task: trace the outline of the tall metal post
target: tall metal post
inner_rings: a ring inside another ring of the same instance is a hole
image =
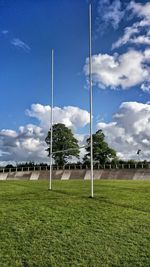
[[[92,14],[91,7],[91,3],[89,6],[89,77],[90,93],[90,144],[91,142],[90,149],[90,156],[91,172],[90,176],[91,180],[91,197],[93,198],[94,195],[93,190],[93,135],[92,137],[93,131],[93,124],[92,111],[93,113],[92,104],[92,73],[92,36],[91,31],[92,33],[92,29],[91,12]]]
[[[53,189],[52,188],[52,158],[53,146],[52,148],[53,144],[53,98],[54,82],[54,51],[52,48],[52,53],[51,57],[52,55],[51,62],[51,108],[50,123],[51,134],[50,137],[50,170],[49,185],[49,190]]]

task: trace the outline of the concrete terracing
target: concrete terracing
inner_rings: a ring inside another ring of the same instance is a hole
[[[31,173],[30,180],[38,180],[40,175],[40,172],[39,171],[35,171]]]
[[[8,175],[8,173],[0,173],[0,180],[6,180]]]
[[[71,175],[71,171],[69,170],[64,170],[63,174],[62,172],[61,180],[69,180],[69,179]]]
[[[147,170],[141,169],[140,170],[139,169],[137,173],[136,171],[133,177],[133,180],[149,180],[150,178],[150,170]]]
[[[86,170],[71,170],[70,180],[71,179],[84,179],[85,177]]]
[[[94,179],[111,179],[130,180],[150,180],[150,169],[100,169],[98,170],[94,170]],[[35,171],[27,171],[5,172],[1,172],[0,175],[0,180],[36,180],[49,179],[49,170],[37,170]],[[53,170],[52,177],[52,179],[65,180],[80,179],[89,180],[90,178],[90,170],[80,169],[76,169],[72,170]]]
[[[19,171],[20,172],[11,172],[7,173],[7,180],[29,180],[31,176],[32,172],[26,171],[27,172],[23,172]]]

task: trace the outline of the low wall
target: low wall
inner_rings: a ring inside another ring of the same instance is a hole
[[[150,169],[106,169],[100,170],[94,170],[94,179],[111,179],[130,180],[150,180]],[[42,171],[20,171],[16,172],[0,173],[0,180],[32,180],[37,181],[35,180],[49,179],[49,171],[44,170]],[[52,179],[65,180],[81,179],[85,180],[89,180],[90,178],[90,170],[53,170],[52,177]]]

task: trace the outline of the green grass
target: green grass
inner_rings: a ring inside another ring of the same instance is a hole
[[[48,191],[48,182],[44,181],[29,182],[17,181],[11,182],[7,181],[5,182],[0,182],[0,267],[46,267],[65,266],[82,267],[87,266],[91,267],[120,266],[150,266],[150,182],[142,181],[95,181],[95,199],[89,199],[90,181],[57,181],[53,182],[53,191]]]

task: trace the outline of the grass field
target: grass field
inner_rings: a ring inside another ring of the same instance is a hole
[[[53,182],[53,192],[48,191],[48,182],[44,181],[29,182],[17,181],[11,182],[7,181],[5,182],[0,182],[0,267],[46,267],[65,266],[82,267],[87,266],[91,267],[120,266],[150,266],[150,182],[138,181],[95,181],[95,199],[88,198],[90,186],[90,181],[57,181]]]

